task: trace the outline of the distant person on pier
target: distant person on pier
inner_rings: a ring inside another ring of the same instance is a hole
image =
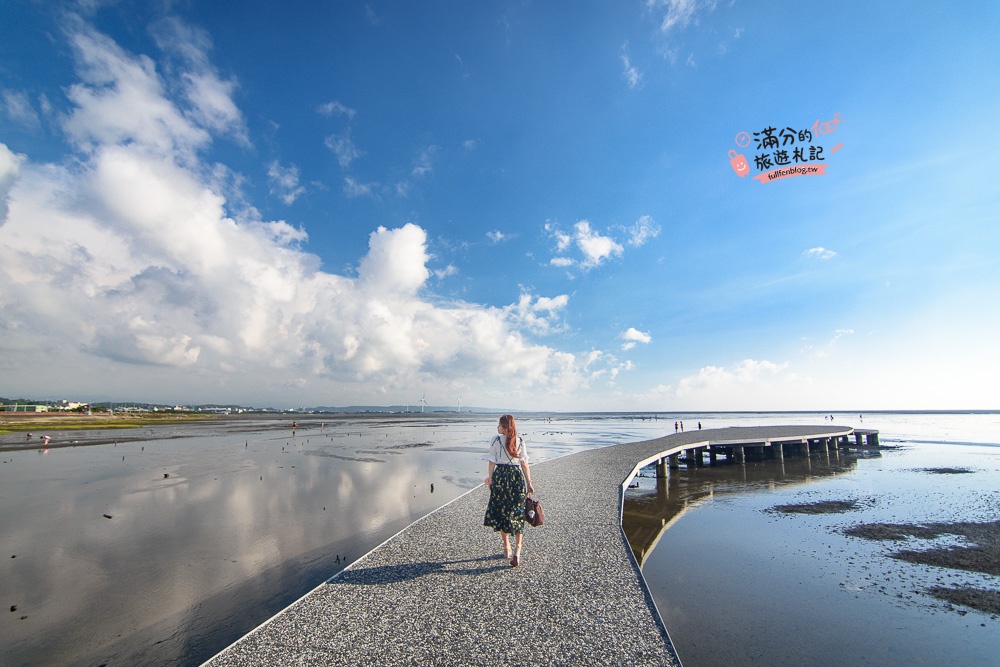
[[[677,433],[679,428],[679,422],[675,421],[675,433]]]
[[[484,482],[490,489],[490,497],[484,520],[484,526],[491,527],[500,534],[503,550],[512,567],[516,567],[520,563],[523,535],[525,499],[527,494],[534,493],[528,462],[528,458],[523,439],[518,436],[514,417],[508,414],[500,417],[496,436],[492,439],[486,459],[488,463],[488,474]],[[510,537],[513,533],[516,544],[511,548]]]

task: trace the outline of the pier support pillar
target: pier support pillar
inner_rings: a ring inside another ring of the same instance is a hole
[[[669,481],[667,475],[660,476],[658,475],[656,483],[657,496],[661,499],[665,499],[669,497],[669,486],[668,488]]]
[[[676,453],[669,455],[668,459],[669,461],[669,467],[675,469],[679,469],[679,455]]]
[[[863,439],[863,435],[860,433],[854,433],[856,445],[859,448],[864,446]]]
[[[716,465],[717,461],[717,454],[714,448],[709,448],[709,451],[710,465]]]
[[[743,446],[734,446],[734,450],[736,461],[741,464],[745,464],[745,452]]]
[[[776,459],[783,462],[784,461],[783,444],[781,443],[773,443],[772,447]]]
[[[666,462],[666,458],[660,458],[656,464],[656,474],[657,478],[664,478],[668,476]]]
[[[872,432],[867,435],[867,442],[868,446],[873,447],[879,447],[879,440],[877,432]]]

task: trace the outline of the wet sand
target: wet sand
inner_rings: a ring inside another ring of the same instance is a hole
[[[991,575],[1000,575],[1000,521],[979,523],[959,522],[925,524],[894,524],[876,523],[860,524],[844,530],[844,535],[878,541],[904,542],[910,537],[928,540],[949,535],[962,537],[968,542],[967,546],[956,545],[943,547],[919,549],[901,549],[890,554],[892,558],[917,564],[976,572]],[[934,586],[926,590],[933,596],[956,605],[963,606],[994,615],[1000,614],[1000,591],[966,586]],[[857,508],[860,502],[856,500],[832,500],[775,506],[774,511],[789,514],[830,514],[848,512]],[[939,468],[926,468],[921,471],[933,474],[972,474],[971,469]]]
[[[110,414],[101,413],[92,415],[72,413],[0,413],[0,452],[33,450],[146,441],[172,437],[163,434],[163,430],[214,424],[219,418],[165,415],[152,417],[120,413]],[[51,437],[47,442],[43,436]]]
[[[885,524],[881,523],[861,524],[845,530],[844,534],[871,540],[901,542],[911,537],[927,540],[949,535],[962,537],[968,544],[920,549],[900,549],[889,554],[892,558],[916,564],[975,572],[991,575],[1000,575],[1000,521],[979,523],[959,522],[922,524]],[[945,601],[994,615],[995,620],[1000,614],[1000,591],[963,585],[959,586],[936,586],[926,589],[934,596]]]
[[[142,414],[138,415],[121,413],[92,415],[57,413],[0,413],[0,452],[130,443],[193,437],[206,428],[239,432],[251,428],[255,431],[282,431],[291,433],[291,423],[295,423],[300,434],[327,426],[333,427],[349,422],[368,425],[373,422],[395,423],[416,418],[416,414],[329,413],[323,414],[259,413],[205,416],[199,415]],[[51,439],[45,443],[42,438],[48,434]]]

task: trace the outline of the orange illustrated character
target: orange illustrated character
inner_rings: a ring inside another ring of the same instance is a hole
[[[741,154],[737,154],[735,150],[730,149],[728,153],[730,159],[730,163],[734,171],[739,177],[744,178],[749,172],[749,167],[747,162],[745,156]]]

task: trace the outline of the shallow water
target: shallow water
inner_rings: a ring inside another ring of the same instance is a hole
[[[293,436],[289,420],[161,427],[141,434],[147,441],[0,453],[0,606],[18,608],[0,617],[0,665],[197,665],[420,517],[480,484],[487,471],[483,456],[496,427],[496,415],[414,416],[410,418],[301,421]],[[664,422],[618,417],[611,419],[570,418],[518,420],[534,463],[586,448],[658,437],[664,433]],[[89,432],[71,437],[102,438],[110,434]],[[129,437],[120,431],[109,437]]]
[[[845,454],[776,461],[670,471],[670,480],[656,480],[651,469],[627,495],[624,524],[642,539],[631,539],[645,578],[685,667],[717,665],[885,665],[996,664],[1000,649],[1000,617],[943,602],[925,592],[933,585],[962,586],[1000,590],[1000,577],[899,561],[888,556],[902,545],[845,536],[843,529],[861,523],[983,522],[1000,520],[1000,434],[996,415],[918,415],[912,425],[908,415],[879,417],[866,415],[864,427],[880,428],[881,441],[890,444],[878,456]],[[830,514],[786,514],[774,511],[776,506],[807,504],[821,501],[857,501],[849,512]],[[935,474],[930,470],[945,467],[972,470],[970,474]],[[904,548],[925,548],[930,542],[910,538]],[[957,537],[935,539],[934,545],[958,544]],[[656,534],[658,520],[668,529]]]
[[[144,442],[0,453],[0,608],[18,607],[0,617],[0,665],[198,665],[416,519],[477,486],[486,472],[483,454],[496,426],[496,415],[412,415],[406,418],[300,419],[294,436],[288,423],[265,421],[143,429]],[[737,523],[744,514],[782,536],[793,535],[798,549],[778,557],[813,580],[837,579],[860,595],[874,595],[863,585],[873,566],[856,552],[880,553],[883,546],[854,539],[850,550],[817,569],[811,544],[824,544],[823,517],[781,517],[760,513],[772,501],[753,501],[754,494],[726,494],[746,479],[712,479],[722,468],[697,470],[711,485],[709,501],[692,499],[692,508],[660,540],[649,560],[670,553],[662,548],[673,541],[691,545],[692,562],[680,570],[695,576],[694,597],[680,606],[660,605],[675,614],[670,636],[681,643],[676,616],[697,618],[731,609],[726,636],[703,634],[712,628],[700,626],[683,642],[738,647],[712,664],[737,664],[752,629],[761,624],[752,604],[755,600],[767,619],[799,585],[788,584],[769,593],[756,591],[738,576],[726,586],[717,570],[788,572],[787,563],[776,568],[774,552],[712,542],[732,529],[706,530],[720,521],[704,511],[729,508]],[[653,438],[673,432],[675,418],[688,429],[736,426],[824,422],[824,414],[674,414],[654,420],[614,415],[526,415],[517,420],[535,463],[584,449]],[[877,428],[900,439],[995,443],[1000,415],[929,416],[836,414],[834,423]],[[814,480],[799,488],[766,476],[754,483],[782,494],[824,489],[822,475],[844,481],[871,462],[864,459],[827,472],[813,459]],[[957,479],[997,480],[978,474],[954,476],[916,474],[927,494],[946,506],[967,492],[951,485]],[[904,469],[955,464],[955,456],[912,447],[905,451],[927,451],[927,460],[905,463]],[[896,490],[900,471],[872,469],[869,485]],[[671,583],[647,563],[645,571],[654,592]],[[991,462],[976,468],[995,472],[991,449],[957,448]],[[120,432],[79,432],[73,438],[129,437]],[[860,618],[876,636],[887,629],[875,616]],[[996,636],[996,623],[987,620],[990,633],[971,634],[972,643]],[[704,561],[721,563],[698,571],[698,544],[705,545]],[[985,517],[997,506],[994,498],[977,505]],[[719,578],[718,593],[700,584]],[[893,495],[865,491],[889,502]],[[770,653],[756,664],[774,664]],[[698,666],[682,651],[686,667]],[[1,444],[24,436],[0,436]],[[669,600],[682,599],[672,586]],[[749,610],[733,603],[750,600]],[[887,613],[881,607],[860,613]],[[744,469],[752,482],[755,467]],[[901,518],[913,510],[896,509]],[[786,475],[797,465],[789,459]]]

